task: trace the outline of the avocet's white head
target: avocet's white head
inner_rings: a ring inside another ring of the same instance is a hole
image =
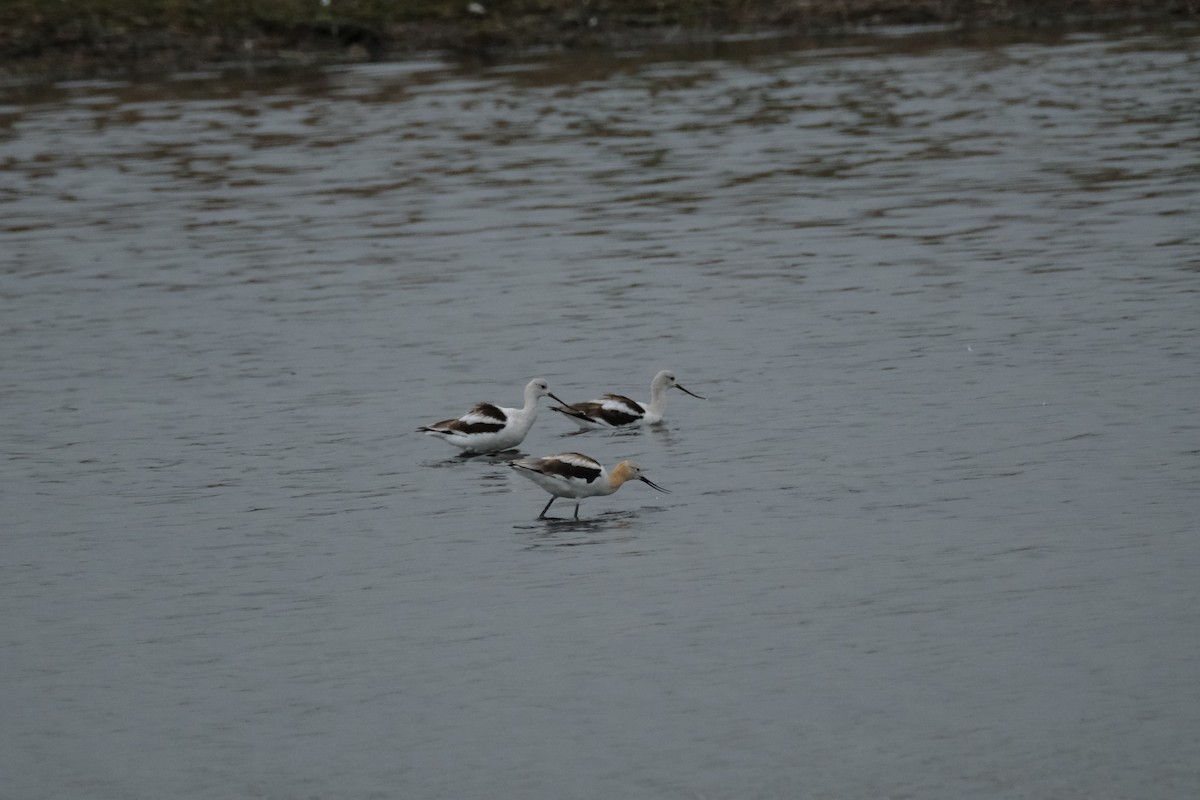
[[[688,390],[677,382],[675,374],[669,370],[663,370],[657,373],[652,383],[653,390],[661,391],[670,388],[676,388],[690,395],[699,399],[706,399]]]
[[[535,403],[538,398],[545,396],[549,396],[557,402],[563,405],[567,404],[552,393],[549,389],[548,382],[543,378],[535,378],[528,383],[525,391],[527,403]]]

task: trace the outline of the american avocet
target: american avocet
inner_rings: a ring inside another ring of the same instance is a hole
[[[616,428],[655,424],[662,420],[665,410],[667,389],[676,388],[698,399],[706,399],[688,390],[678,383],[674,374],[668,370],[662,370],[656,374],[651,383],[651,401],[647,404],[638,403],[627,397],[610,393],[598,400],[550,408],[565,415],[582,428],[588,429],[605,428]]]
[[[496,452],[514,448],[522,442],[536,418],[538,398],[548,396],[560,403],[564,402],[549,391],[547,382],[541,378],[537,378],[526,384],[524,396],[524,406],[520,408],[506,408],[487,403],[477,404],[459,418],[445,420],[416,429],[439,438],[471,454]]]
[[[642,469],[636,462],[625,460],[616,465],[610,474],[598,461],[580,453],[570,452],[536,459],[532,457],[510,461],[509,465],[553,495],[537,519],[543,519],[554,500],[563,497],[576,498],[575,519],[579,519],[579,503],[584,497],[613,495],[626,481],[637,479],[664,493],[670,493],[642,475]]]

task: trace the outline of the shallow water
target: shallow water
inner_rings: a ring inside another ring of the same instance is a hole
[[[1198,299],[1200,95],[1194,34],[1130,32],[982,46],[920,36],[845,40],[818,49],[766,42],[468,67],[433,60],[237,78],[196,75],[150,84],[88,82],[11,94],[0,107],[2,510],[0,761],[4,797],[1176,798],[1200,795]],[[457,459],[449,447],[412,430],[484,400],[519,406],[523,384],[541,374],[568,401],[616,390],[641,399],[661,367],[707,400],[673,393],[661,430],[569,435],[575,426],[544,410],[521,452],[583,451],[609,464],[635,457],[670,496],[637,484],[583,505],[581,522],[534,520],[547,496],[494,458]]]

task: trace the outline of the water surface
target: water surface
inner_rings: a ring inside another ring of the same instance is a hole
[[[2,620],[0,624],[0,765],[6,797],[835,798],[1176,798],[1200,795],[1198,302],[1200,99],[1194,34],[1129,31],[983,46],[912,37],[841,40],[822,48],[755,44],[469,67],[432,60],[236,78],[196,75],[148,84],[86,82],[11,94],[0,107]],[[614,390],[642,399],[662,367],[707,401],[673,393],[661,430],[572,436],[572,424],[544,410],[521,452],[582,451],[608,464],[635,457],[670,496],[637,484],[584,504],[581,522],[536,522],[546,496],[495,458],[457,459],[447,446],[412,431],[483,400],[519,406],[523,384],[538,375],[570,401]]]

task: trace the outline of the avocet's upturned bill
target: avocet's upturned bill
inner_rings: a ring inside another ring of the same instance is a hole
[[[665,411],[667,389],[676,388],[698,399],[706,399],[688,390],[678,383],[673,371],[663,370],[656,374],[651,384],[651,398],[649,403],[640,403],[624,396],[610,393],[598,400],[568,405],[552,406],[551,410],[561,413],[584,429],[611,429],[655,424],[662,421]]]
[[[525,388],[523,408],[506,408],[487,403],[477,404],[459,418],[440,421],[416,430],[441,439],[469,454],[490,453],[515,448],[525,439],[536,417],[539,397],[548,396],[560,403],[564,402],[549,391],[547,382],[540,377],[530,381]]]
[[[651,481],[642,474],[642,469],[636,462],[625,460],[616,465],[610,473],[597,461],[581,453],[570,452],[541,458],[524,458],[509,462],[510,466],[553,495],[537,518],[543,520],[553,502],[560,497],[576,499],[574,519],[579,519],[579,505],[582,499],[594,496],[604,496],[613,494],[625,483],[631,480],[640,480],[660,492],[670,493]]]

